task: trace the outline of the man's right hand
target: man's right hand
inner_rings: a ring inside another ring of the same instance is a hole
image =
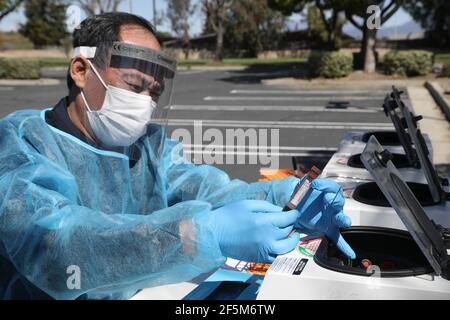
[[[295,223],[299,217],[299,213],[296,209],[289,212],[282,212],[282,208],[274,205],[266,201],[258,200],[242,200],[222,207],[213,211],[214,219],[213,231],[217,236],[222,254],[227,257],[233,258],[246,261],[268,263],[273,262],[276,255],[286,253],[294,249],[298,242],[300,237],[299,233],[295,233],[289,237],[288,236],[293,229]]]

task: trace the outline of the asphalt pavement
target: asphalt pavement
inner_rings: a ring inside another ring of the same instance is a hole
[[[386,129],[392,127],[390,122],[381,109],[384,97],[390,90],[388,85],[365,89],[334,87],[322,87],[293,90],[280,87],[262,85],[261,80],[292,75],[290,71],[238,70],[185,70],[179,72],[175,81],[173,104],[169,116],[169,134],[182,139],[185,146],[186,157],[197,163],[212,163],[225,170],[233,178],[239,178],[250,182],[258,180],[260,168],[277,166],[283,168],[292,168],[292,156],[319,158],[336,149],[345,131]],[[62,80],[59,85],[45,86],[0,86],[0,118],[16,110],[27,108],[50,108],[68,93],[65,84]],[[65,77],[60,72],[59,77]]]
[[[373,130],[391,128],[391,123],[382,111],[381,106],[385,96],[390,90],[389,86],[360,90],[352,88],[344,90],[340,87],[322,87],[291,90],[282,87],[264,86],[260,80],[283,75],[253,71],[202,71],[197,70],[183,72],[178,75],[169,124],[172,130],[183,128],[193,133],[196,123],[200,123],[204,138],[202,142],[192,140],[185,144],[185,150],[192,161],[206,153],[211,154],[211,149],[219,150],[219,156],[213,159],[226,162],[234,157],[234,162],[216,165],[225,170],[234,178],[238,178],[254,182],[259,176],[259,169],[278,163],[280,168],[292,168],[292,156],[305,157],[324,157],[337,148],[343,134],[350,130]],[[268,148],[264,148],[264,139],[252,144],[247,140],[227,139],[227,130],[234,132],[239,129],[248,134],[247,138],[251,137],[251,130],[256,130],[263,138],[266,130]],[[278,146],[274,145],[270,138],[270,134],[277,130],[279,135]],[[210,136],[224,137],[219,141],[215,141]],[[236,163],[245,155],[245,164]],[[205,134],[209,128],[219,132],[212,131],[210,135]],[[212,143],[214,147],[203,147]]]

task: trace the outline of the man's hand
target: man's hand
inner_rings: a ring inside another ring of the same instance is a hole
[[[243,200],[222,207],[213,211],[214,219],[213,231],[216,235],[223,255],[229,257],[241,260],[255,262],[272,262],[277,255],[286,253],[294,249],[298,242],[300,237],[300,233],[295,233],[288,237],[300,215],[298,211],[294,210],[290,212],[282,212],[282,208],[265,201],[255,200]]]
[[[306,234],[318,231],[326,236],[335,243],[340,250],[347,256],[352,259],[356,259],[356,254],[344,239],[340,233],[338,228],[347,228],[351,226],[351,219],[343,213],[343,208],[345,200],[342,194],[341,187],[333,181],[324,179],[315,179],[311,185],[312,190],[305,202],[302,206],[293,211],[299,211],[300,216],[297,222],[299,229]]]

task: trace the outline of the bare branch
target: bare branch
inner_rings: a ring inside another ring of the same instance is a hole
[[[346,18],[353,26],[360,30],[363,30],[363,24],[359,24],[354,18],[352,15],[346,12],[345,11]]]
[[[324,22],[326,28],[329,33],[331,32],[333,27],[329,21],[327,19],[325,15],[325,9],[320,2],[320,0],[316,0],[316,5],[319,9],[320,14],[323,22]]]
[[[204,0],[203,3],[205,9],[207,13],[207,16],[208,14],[210,19],[209,21],[214,31],[217,33],[219,28],[216,22],[217,17],[216,19],[217,14],[215,9],[216,9],[213,5],[209,0]]]
[[[118,7],[123,0],[77,0],[77,2],[89,17],[90,16],[97,14],[97,12],[103,13],[117,11]]]
[[[17,8],[20,4],[24,2],[24,0],[16,0],[15,2],[11,4],[12,5],[6,8],[1,12],[0,13],[0,20],[4,18],[7,15],[17,9]]]
[[[396,6],[392,8],[390,12],[387,13],[383,16],[382,14],[381,21],[381,25],[383,24],[391,18],[397,11],[400,7],[402,5],[398,2],[394,5]]]
[[[388,10],[390,10],[390,8],[398,1],[394,0],[391,0],[391,1],[388,6],[387,6],[381,10],[381,16],[385,15]]]
[[[96,14],[98,4],[97,0],[77,0],[77,2],[85,13],[89,16],[92,16]]]

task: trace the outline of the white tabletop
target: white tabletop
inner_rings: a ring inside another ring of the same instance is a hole
[[[173,284],[143,289],[129,300],[180,300],[193,290],[199,285],[195,283],[185,282]]]

